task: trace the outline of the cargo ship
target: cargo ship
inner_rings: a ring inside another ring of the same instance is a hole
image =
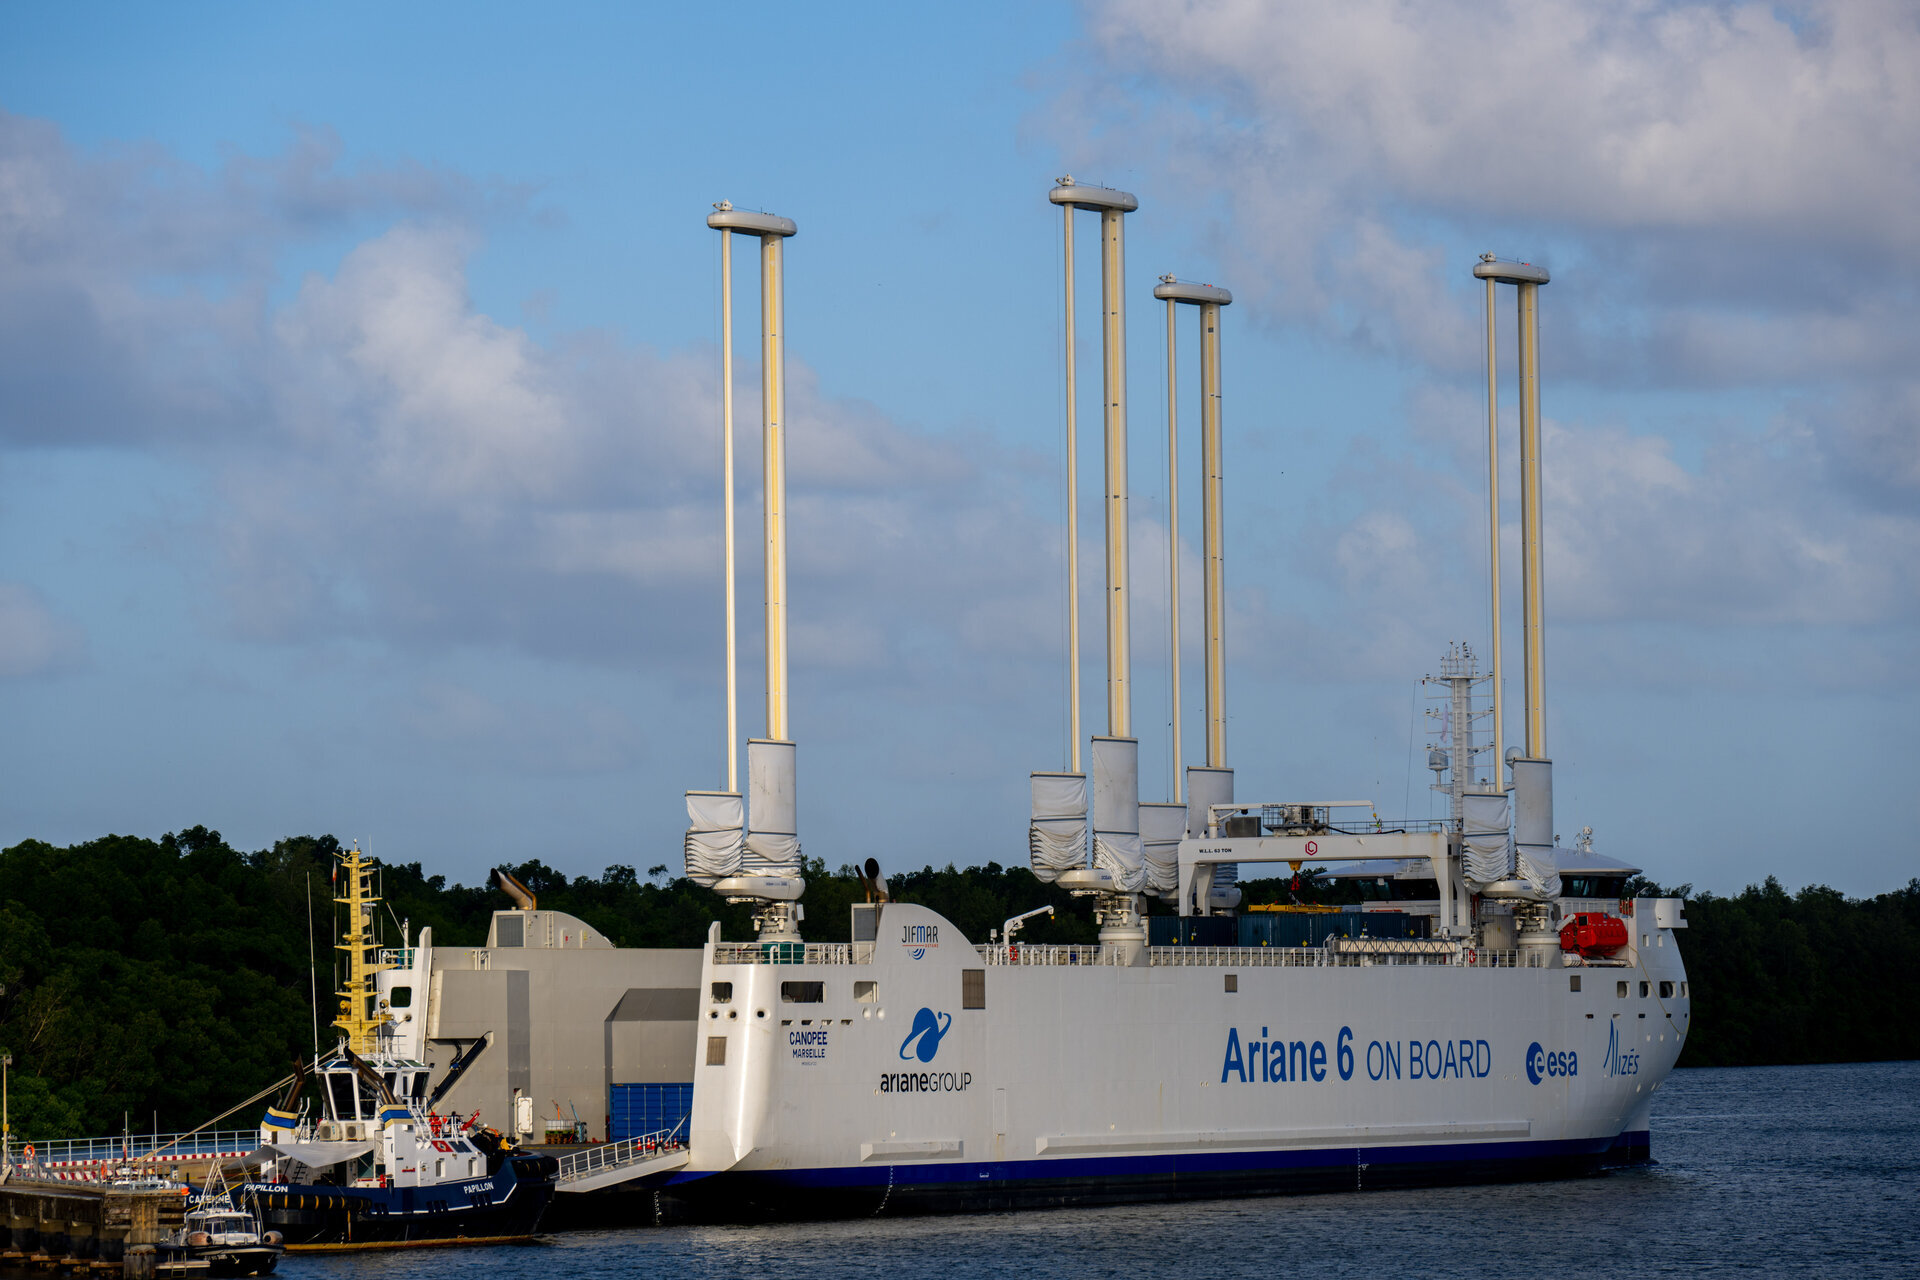
[[[1030,776],[1029,860],[1036,877],[1085,900],[1100,933],[1093,945],[1026,945],[1018,915],[985,940],[968,937],[930,905],[893,901],[873,861],[844,942],[805,941],[796,754],[787,716],[782,256],[792,220],[717,204],[708,226],[757,240],[761,258],[767,718],[765,735],[745,743],[746,787],[740,787],[732,614],[728,609],[724,787],[686,793],[685,875],[754,913],[752,939],[722,939],[718,923],[699,952],[623,952],[575,919],[526,901],[496,915],[486,948],[423,950],[382,983],[429,992],[425,1022],[402,1031],[421,1054],[503,1017],[526,1050],[486,1087],[509,1108],[536,1094],[606,1098],[606,1144],[560,1158],[560,1192],[605,1192],[627,1222],[962,1211],[1559,1177],[1650,1158],[1649,1115],[1691,1021],[1680,899],[1632,896],[1633,866],[1558,842],[1546,732],[1537,308],[1544,269],[1485,257],[1473,270],[1487,294],[1490,525],[1500,528],[1493,311],[1498,287],[1518,291],[1523,652],[1520,738],[1506,746],[1498,535],[1491,540],[1490,669],[1463,643],[1449,647],[1436,676],[1439,733],[1428,757],[1446,812],[1421,819],[1385,819],[1372,804],[1271,791],[1243,800],[1227,757],[1223,426],[1220,333],[1229,290],[1163,276],[1153,292],[1168,320],[1168,493],[1179,495],[1175,317],[1198,310],[1205,755],[1185,766],[1176,733],[1171,802],[1142,802],[1131,708],[1123,230],[1136,198],[1065,178],[1049,194],[1064,214],[1068,345],[1067,760]],[[1090,211],[1100,220],[1106,541],[1106,733],[1081,731],[1073,315],[1074,223]],[[1325,869],[1359,889],[1353,910],[1242,911],[1241,870]],[[725,518],[732,529],[732,394],[724,396]],[[621,1097],[645,1096],[654,1119],[620,1132]],[[731,266],[723,271],[723,359],[731,388]],[[1180,524],[1174,516],[1167,599],[1179,602]],[[1181,621],[1171,623],[1175,725],[1179,714]],[[578,1048],[541,1057],[548,1039]],[[730,553],[722,596],[735,598]]]

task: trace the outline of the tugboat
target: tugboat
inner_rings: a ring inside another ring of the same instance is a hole
[[[182,1226],[166,1240],[165,1252],[173,1259],[188,1262],[205,1262],[208,1277],[234,1277],[267,1275],[274,1271],[282,1251],[282,1235],[276,1231],[262,1231],[257,1214],[235,1206],[224,1186],[216,1191],[210,1178],[207,1190],[197,1199],[186,1214]]]
[[[374,864],[355,847],[341,856],[338,874],[344,889],[335,898],[348,917],[336,949],[345,953],[347,978],[339,994],[340,1043],[310,1069],[319,1109],[306,1098],[309,1070],[303,1065],[278,1103],[268,1108],[261,1125],[261,1149],[248,1159],[261,1174],[240,1190],[259,1207],[263,1222],[284,1235],[286,1250],[307,1251],[522,1241],[534,1236],[556,1189],[557,1160],[518,1151],[512,1141],[470,1116],[464,1124],[439,1116],[434,1107],[491,1041],[483,1038],[457,1057],[437,1090],[429,1092],[430,1064],[391,1051],[395,1017],[377,992],[375,973],[409,963],[405,948],[383,952],[375,917]]]

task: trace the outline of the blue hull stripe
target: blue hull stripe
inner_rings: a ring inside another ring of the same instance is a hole
[[[1082,1157],[983,1162],[910,1162],[816,1169],[733,1170],[718,1175],[722,1183],[738,1177],[770,1185],[817,1189],[1009,1182],[1031,1183],[1093,1181],[1342,1168],[1541,1161],[1600,1157],[1614,1147],[1616,1138],[1608,1136],[1573,1140],[1539,1140],[1273,1151],[1252,1151],[1101,1157]],[[668,1181],[667,1186],[713,1176],[707,1174],[680,1174]]]

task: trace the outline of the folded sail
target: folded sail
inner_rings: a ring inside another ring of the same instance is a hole
[[[1064,871],[1086,866],[1087,857],[1088,817],[1087,780],[1084,774],[1073,773],[1033,773],[1031,779],[1030,865],[1035,876],[1044,883],[1052,883]]]
[[[742,874],[757,876],[799,876],[803,870],[800,842],[797,835],[796,796],[796,748],[793,742],[754,739],[748,743],[749,806],[748,825],[740,868]]]
[[[1514,871],[1544,900],[1560,894],[1560,879],[1553,847],[1554,837],[1552,775],[1552,761],[1544,758],[1522,758],[1512,762],[1515,807],[1514,836],[1517,847]]]
[[[1234,796],[1234,771],[1229,767],[1189,766],[1187,770],[1188,823],[1186,833],[1190,839],[1206,836],[1210,806],[1232,804]],[[1214,865],[1211,882],[1199,891],[1206,894],[1214,909],[1230,909],[1238,904],[1241,895],[1237,885],[1238,863],[1220,863]]]
[[[1095,737],[1090,744],[1093,769],[1093,866],[1112,875],[1116,891],[1123,893],[1138,893],[1146,883],[1145,856],[1140,837],[1137,774],[1138,741],[1130,738]]]
[[[687,792],[686,797],[689,825],[685,838],[685,871],[688,879],[709,888],[719,880],[737,873],[741,864],[744,840],[744,809],[741,794],[729,792]]]
[[[1177,892],[1179,842],[1186,832],[1188,810],[1185,804],[1155,803],[1139,804],[1139,824],[1146,869],[1146,889],[1157,896],[1172,899]]]
[[[1516,853],[1515,873],[1529,884],[1542,900],[1552,900],[1561,895],[1561,882],[1556,859],[1550,847],[1534,846],[1518,846]]]
[[[1469,793],[1463,796],[1463,841],[1462,864],[1463,878],[1477,892],[1494,883],[1509,878],[1514,868],[1514,843],[1510,828],[1510,799],[1507,793]]]

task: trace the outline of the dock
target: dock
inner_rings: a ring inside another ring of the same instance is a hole
[[[181,1227],[188,1199],[182,1190],[120,1189],[102,1185],[9,1176],[0,1186],[0,1270],[27,1270],[56,1275],[121,1276],[136,1280],[204,1275],[207,1263],[161,1259],[158,1247],[167,1234]]]

